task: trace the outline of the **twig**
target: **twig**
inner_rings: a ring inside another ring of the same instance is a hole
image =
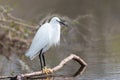
[[[1,17],[0,21],[12,23],[10,22],[15,22],[13,23],[18,24],[32,29],[36,29],[36,27],[34,27],[35,25],[34,26],[32,25],[26,24],[25,21],[19,18],[12,16],[13,15],[9,12],[8,11],[4,6],[0,5],[0,9],[2,9],[2,12],[0,12],[0,17]],[[6,19],[6,17],[7,17],[7,18]],[[8,19],[9,18],[11,19]]]
[[[55,67],[51,69],[51,72],[55,72],[61,69],[65,64],[71,60],[75,60],[76,61],[81,65],[79,70],[73,75],[73,77],[79,75],[77,74],[82,74],[86,68],[87,64],[85,61],[84,61],[78,56],[74,54],[72,54],[60,62],[60,64]],[[14,77],[4,76],[0,76],[0,79],[11,78],[16,78],[14,80],[22,80],[22,78],[30,78],[32,76],[43,75],[42,71],[38,71],[36,72],[29,73],[18,75],[17,74],[17,78],[16,76]],[[49,76],[50,76],[50,75],[49,74]]]
[[[10,19],[9,21],[9,19],[7,20],[4,19],[0,21],[12,23],[13,22],[16,24],[18,24],[32,29],[36,29],[37,28],[33,26],[20,21]]]
[[[22,32],[15,30],[15,28],[12,28],[6,25],[4,25],[0,24],[0,28],[2,28],[8,30],[9,30],[18,34],[19,34]]]

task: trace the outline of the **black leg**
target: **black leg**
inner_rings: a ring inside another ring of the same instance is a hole
[[[39,58],[41,67],[41,71],[43,67],[42,62],[42,56],[41,58],[42,52],[42,48],[40,51]]]
[[[44,68],[46,65],[44,54],[45,53],[42,53],[43,62],[44,66],[43,64]]]

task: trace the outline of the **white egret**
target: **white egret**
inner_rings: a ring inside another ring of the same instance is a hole
[[[31,59],[31,60],[35,58],[35,57],[39,55],[40,62],[41,68],[41,70],[45,69],[46,64],[44,54],[51,46],[59,44],[60,40],[60,31],[61,27],[60,24],[62,24],[68,26],[63,22],[65,21],[61,20],[57,17],[53,17],[50,21],[51,22],[47,22],[42,25],[41,26],[38,30],[36,34],[35,35],[30,47],[25,55]]]

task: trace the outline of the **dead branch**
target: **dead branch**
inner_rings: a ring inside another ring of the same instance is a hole
[[[82,76],[82,74],[86,68],[87,64],[85,61],[78,56],[74,54],[71,54],[71,55],[67,57],[60,62],[60,64],[59,64],[55,67],[51,69],[51,72],[55,72],[59,70],[66,64],[68,63],[66,62],[69,62],[71,60],[75,60],[76,61],[81,65],[78,71],[74,74],[73,75],[72,77],[77,76],[79,74],[81,74]],[[15,80],[22,80],[24,78],[29,78],[33,76],[43,75],[42,71],[38,71],[36,72],[28,73],[15,76],[16,77],[8,76],[0,76],[0,79],[4,79],[9,78]],[[46,77],[47,77],[51,75],[47,75]]]
[[[5,55],[11,55],[9,54],[15,53],[20,54],[18,53],[23,53],[25,52],[25,48],[27,48],[31,41],[31,38],[33,37],[29,37],[29,35],[33,35],[35,30],[38,28],[34,26],[38,26],[32,22],[33,23],[29,22],[28,22],[20,18],[16,17],[10,13],[12,9],[11,7],[7,6],[0,5],[0,44],[2,47],[1,52],[3,52],[2,55],[6,56],[4,57],[9,57]],[[18,49],[22,48],[21,49],[23,50],[18,51]],[[10,51],[5,53],[6,52],[3,51]]]
[[[11,11],[8,11],[5,7],[5,6],[0,5],[0,9],[2,9],[2,12],[0,12],[0,17],[1,17],[0,21],[12,23],[10,22],[15,22],[13,23],[18,24],[32,29],[34,29],[36,28],[32,25],[26,24],[25,21],[19,18],[13,16],[10,12]],[[12,9],[11,8],[11,10],[12,10]],[[9,18],[9,19],[8,20],[8,18]]]

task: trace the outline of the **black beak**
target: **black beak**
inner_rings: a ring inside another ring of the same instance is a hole
[[[67,27],[68,27],[68,25],[64,23],[66,22],[63,20],[57,22],[59,22],[59,23]]]

